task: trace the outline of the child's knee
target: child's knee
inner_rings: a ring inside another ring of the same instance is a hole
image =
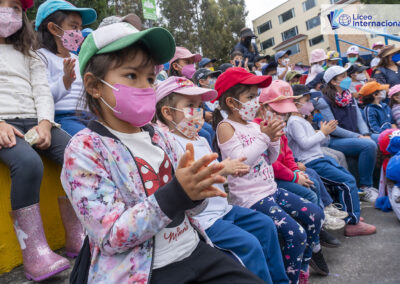
[[[35,153],[34,155],[21,155],[16,162],[14,167],[10,170],[13,177],[19,180],[25,180],[30,183],[37,179],[41,179],[43,175],[44,166],[40,156]]]

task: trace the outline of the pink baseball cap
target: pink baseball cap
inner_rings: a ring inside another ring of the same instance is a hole
[[[273,80],[269,87],[262,89],[260,94],[259,101],[262,104],[267,104],[275,111],[279,113],[297,112],[298,110],[296,106],[293,101],[293,99],[302,97],[302,95],[296,96],[293,95],[293,90],[289,83],[285,81],[281,80]]]
[[[311,57],[310,64],[322,61],[326,59],[327,59],[327,57],[325,51],[322,49],[313,49],[311,53]]]
[[[170,64],[179,59],[185,59],[194,58],[194,62],[196,63],[201,61],[202,57],[200,54],[193,54],[187,49],[185,47],[177,46],[176,49],[175,54],[171,60],[170,61],[169,60]]]
[[[212,100],[217,97],[217,92],[212,89],[202,88],[197,86],[191,81],[184,77],[171,76],[167,79],[159,83],[156,87],[156,98],[157,104],[161,100],[167,96],[172,93],[176,93],[184,95],[201,95],[202,101],[204,102]]]
[[[375,48],[377,46],[384,46],[385,44],[383,42],[379,41],[380,42],[373,43],[372,48]]]
[[[400,84],[396,84],[398,85],[395,85],[389,89],[389,93],[388,94],[389,98],[390,98],[395,94],[399,92],[400,92]]]

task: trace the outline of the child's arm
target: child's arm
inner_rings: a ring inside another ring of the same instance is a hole
[[[239,159],[232,159],[228,158],[224,160],[221,162],[224,166],[224,170],[223,168],[218,174],[222,176],[226,176],[230,175],[235,176],[242,176],[248,173],[250,169],[249,166],[243,163],[247,158],[243,157]]]
[[[301,122],[294,120],[295,121],[291,121],[288,125],[288,129],[290,134],[295,141],[302,149],[307,150],[317,145],[321,145],[319,144],[324,140],[326,136],[322,131],[318,131],[314,133],[312,134],[314,135],[307,135],[306,131],[305,131],[303,123]],[[304,122],[304,123],[308,123],[309,122]]]
[[[395,122],[398,128],[399,127],[400,129],[400,104],[395,105],[392,109],[392,117]]]
[[[375,109],[370,108],[372,107],[367,106],[365,109],[366,113],[366,118],[369,128],[372,133],[378,133],[378,134],[382,132],[381,126],[378,122],[378,115]]]

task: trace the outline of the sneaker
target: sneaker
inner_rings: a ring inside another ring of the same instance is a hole
[[[344,232],[345,236],[353,236],[370,235],[376,233],[376,227],[372,225],[360,221],[358,224],[347,224]]]
[[[348,213],[344,211],[340,210],[341,209],[343,208],[341,204],[336,205],[332,203],[333,204],[331,204],[324,208],[324,212],[326,216],[327,215],[341,219],[344,219],[348,217]]]
[[[331,248],[335,248],[341,246],[341,242],[335,237],[327,232],[326,230],[322,229],[319,234],[320,244],[325,247]]]
[[[309,263],[310,266],[319,274],[323,276],[327,276],[329,273],[329,269],[327,264],[322,253],[322,250],[320,250],[316,253],[312,252],[312,257]]]
[[[366,194],[362,197],[360,197],[361,200],[366,202],[375,203],[376,199],[377,199],[379,194],[377,189],[373,187],[364,187],[360,189]]]
[[[338,230],[344,228],[346,224],[344,220],[334,217],[333,217],[329,215],[324,216],[326,217],[323,226],[323,228],[327,230]]]
[[[308,284],[309,276],[309,274],[310,276],[309,271],[305,272],[304,271],[300,271],[299,282],[297,283],[302,284]]]
[[[363,197],[365,197],[366,193],[364,191],[360,189],[358,189],[358,195],[361,200]]]

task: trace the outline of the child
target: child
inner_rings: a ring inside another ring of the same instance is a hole
[[[318,241],[318,237],[324,217],[322,210],[315,205],[285,190],[278,189],[274,180],[272,164],[277,158],[279,153],[279,139],[282,134],[283,124],[277,119],[267,122],[261,122],[260,126],[250,121],[254,119],[259,106],[257,99],[257,89],[267,87],[271,82],[271,76],[256,76],[241,68],[232,67],[217,78],[216,86],[220,108],[228,113],[228,118],[223,120],[219,109],[214,110],[214,126],[217,131],[217,142],[223,159],[230,158],[235,159],[243,156],[247,157],[246,163],[251,167],[249,174],[241,177],[228,176],[230,200],[233,204],[257,210],[271,217],[274,221],[279,233],[284,239],[283,253],[286,270],[291,283],[296,283],[300,279],[300,283],[307,283],[309,275],[308,266],[313,250],[320,251],[320,248],[315,248],[314,243]],[[321,253],[321,261],[326,265]],[[295,219],[299,220],[302,225],[296,222]]]
[[[370,78],[367,72],[365,71],[369,68],[368,67],[360,65],[361,64],[352,64],[348,70],[347,73],[351,80],[352,81],[350,85],[349,90],[356,99],[358,99],[359,93],[358,95],[357,88],[355,88],[359,85],[363,86]]]
[[[32,50],[36,43],[34,34],[25,11],[33,5],[33,1],[23,0],[5,0],[0,2],[0,82],[0,157],[0,161],[6,164],[11,174],[11,215],[15,231],[19,241],[23,258],[25,275],[30,280],[39,281],[50,277],[70,267],[68,260],[56,254],[49,248],[44,234],[39,205],[39,196],[43,173],[43,164],[40,155],[45,155],[59,164],[63,163],[64,150],[70,138],[68,134],[56,127],[54,120],[54,105],[50,90],[47,82],[45,66]],[[63,220],[70,219],[65,228],[67,235],[66,243],[68,252],[77,253],[82,243],[82,229],[67,199],[63,196],[59,201]],[[26,133],[29,144],[23,137]],[[78,235],[71,236],[71,232]]]
[[[155,114],[156,96],[152,85],[155,81],[155,66],[172,58],[175,50],[174,40],[169,32],[161,28],[153,28],[140,32],[130,24],[122,22],[102,27],[90,34],[83,44],[79,56],[80,71],[84,80],[86,101],[90,109],[100,120],[91,122],[88,129],[84,129],[74,136],[66,150],[61,180],[66,193],[71,199],[75,210],[88,233],[91,250],[91,262],[88,279],[88,283],[162,283],[217,282],[262,283],[262,281],[232,259],[206,244],[210,240],[188,215],[201,211],[204,198],[227,195],[211,185],[226,181],[216,173],[224,169],[221,164],[207,165],[218,156],[210,153],[195,163],[193,156],[193,145],[188,145],[187,150],[181,159],[173,177],[172,163],[178,163],[174,148],[160,133],[148,124]]]
[[[339,62],[341,59],[338,52],[336,50],[332,50],[327,52],[326,65],[324,68],[324,70],[328,69],[330,67],[337,65],[339,65]]]
[[[287,283],[288,281],[284,268],[275,226],[270,218],[259,212],[237,206],[229,206],[226,198],[214,197],[209,199],[208,207],[195,217],[206,231],[212,242],[219,248],[230,251],[240,259],[248,269],[268,283]],[[195,159],[197,160],[212,152],[210,147],[204,138],[198,137],[197,133],[202,126],[203,120],[200,115],[202,103],[216,98],[217,91],[195,87],[188,79],[180,77],[171,77],[156,87],[157,105],[156,111],[157,116],[162,123],[168,126],[176,143],[178,144],[179,156],[184,155],[187,143],[193,143],[195,150]],[[238,176],[248,173],[249,167],[238,160],[225,159],[222,163],[225,167],[220,174],[225,176],[232,175]]]
[[[395,128],[391,114],[391,110],[389,106],[382,102],[386,97],[386,93],[389,88],[389,85],[382,85],[374,81],[372,81],[367,83],[361,88],[359,93],[365,106],[364,111],[366,122],[369,128],[372,133],[371,137],[376,143],[378,140],[379,134],[386,129]]]
[[[287,72],[285,78],[283,79],[291,85],[295,85],[300,83],[301,75],[302,77],[301,73],[298,72],[294,70]]]
[[[390,99],[389,105],[391,109],[392,118],[396,124],[397,128],[400,128],[400,84],[396,85],[395,85],[389,89],[389,93],[388,95]]]
[[[200,54],[192,54],[189,50],[184,47],[177,46],[175,54],[169,62],[170,63],[169,76],[183,76],[190,80],[192,79],[195,72],[196,72],[195,63],[200,62],[202,58]]]
[[[331,181],[344,184],[343,190],[337,193],[340,202],[344,209],[349,215],[345,220],[347,224],[345,228],[345,236],[369,235],[376,232],[376,227],[360,221],[360,203],[358,197],[358,189],[354,177],[342,167],[338,165],[336,161],[329,157],[324,157],[320,144],[328,135],[334,131],[337,125],[337,121],[333,120],[328,122],[322,122],[320,126],[320,131],[316,132],[308,121],[303,117],[305,113],[313,110],[313,106],[310,100],[310,94],[307,94],[295,100],[296,111],[292,112],[287,124],[287,133],[289,145],[297,159],[308,167],[312,168],[322,177]]]
[[[311,58],[310,62],[311,66],[309,73],[306,80],[306,84],[310,83],[316,76],[318,74],[325,71],[323,67],[325,63],[326,58],[327,58],[324,50],[322,49],[313,49],[311,53]]]
[[[283,80],[286,76],[287,72],[292,70],[294,68],[294,64],[290,64],[290,59],[289,57],[291,53],[291,50],[281,50],[283,51],[278,51],[275,55],[275,61],[277,64],[277,73],[278,79]]]
[[[97,16],[95,10],[88,8],[78,8],[66,1],[60,0],[48,0],[39,6],[35,22],[35,28],[38,33],[38,37],[40,45],[39,53],[47,66],[47,71],[48,79],[55,104],[55,119],[57,123],[61,124],[61,127],[72,136],[84,128],[92,117],[82,106],[78,104],[81,94],[83,88],[82,79],[79,72],[79,66],[78,57],[72,53],[77,51],[84,39],[81,31],[83,26],[87,25],[95,21]],[[77,115],[76,110],[80,112],[80,116]]]

